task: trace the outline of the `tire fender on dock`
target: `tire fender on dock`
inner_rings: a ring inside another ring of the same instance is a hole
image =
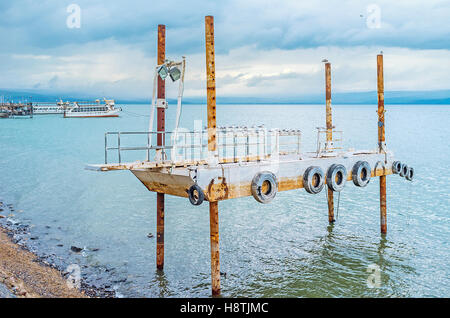
[[[316,166],[312,166],[308,168],[307,168],[303,176],[303,185],[305,189],[308,193],[315,194],[320,193],[324,186],[324,173],[320,167]]]
[[[368,162],[366,161],[357,161],[353,167],[352,172],[352,179],[355,185],[359,187],[364,187],[369,183],[371,176],[371,168]]]
[[[189,200],[191,204],[197,206],[202,204],[205,198],[203,190],[196,184],[194,184],[189,188],[188,193]]]
[[[414,169],[413,167],[409,167],[408,170],[408,171],[405,177],[408,181],[412,181],[414,177]]]
[[[326,179],[327,186],[333,191],[338,192],[342,191],[345,185],[347,177],[347,171],[345,167],[341,164],[334,164],[329,167],[329,168],[327,172]]]
[[[400,169],[399,175],[402,177],[406,177],[408,173],[409,168],[408,165],[404,164],[401,165],[401,171]]]
[[[251,190],[252,194],[256,201],[261,203],[266,204],[272,201],[276,195],[278,188],[278,181],[276,175],[271,172],[267,171],[263,171],[256,174],[252,181],[251,186]]]
[[[401,170],[402,166],[402,163],[399,161],[394,161],[392,165],[392,170],[394,174],[399,174]]]

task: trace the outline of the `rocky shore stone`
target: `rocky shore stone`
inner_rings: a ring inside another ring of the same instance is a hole
[[[80,248],[75,246],[71,246],[71,251],[78,253],[82,251],[83,249],[84,248]]]

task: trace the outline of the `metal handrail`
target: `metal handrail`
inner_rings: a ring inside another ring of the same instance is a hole
[[[330,144],[334,146],[330,146],[329,142],[325,140],[321,142],[321,136],[326,136],[327,130],[327,128],[321,127],[316,127],[317,131],[318,129],[317,136],[317,147],[316,152],[318,157],[319,156],[324,152],[332,152],[336,150],[340,150],[344,148],[340,145],[339,147],[335,146],[335,143],[339,143],[343,141],[343,131],[339,130],[332,129],[332,135],[333,137]],[[338,138],[335,138],[337,134]]]
[[[161,131],[143,132],[136,131],[118,132],[109,132],[105,133],[105,164],[108,164],[108,151],[117,151],[119,165],[122,161],[122,151],[147,151],[147,161],[150,161],[150,151],[162,151],[162,158],[167,158],[167,153],[172,149],[170,161],[177,162],[178,154],[175,150],[179,149],[183,151],[180,157],[182,162],[188,159],[188,149],[191,149],[190,156],[193,158],[198,155],[203,158],[205,154],[208,154],[207,148],[208,144],[204,139],[207,135],[207,130],[189,131],[182,131],[178,130],[177,132],[165,132]],[[232,147],[232,157],[234,161],[248,161],[256,149],[256,158],[266,158],[273,153],[280,154],[291,153],[300,154],[301,148],[301,134],[300,130],[280,130],[276,129],[268,130],[260,127],[256,128],[230,127],[221,127],[217,129],[218,141],[218,157],[227,159],[228,151]],[[147,135],[147,145],[143,146],[124,146],[120,137],[125,135]],[[160,146],[152,144],[152,138],[159,135],[170,136],[171,144]],[[117,136],[116,146],[113,146],[108,143],[108,136]],[[294,141],[288,141],[280,142],[279,137],[296,137]],[[288,149],[281,152],[280,148],[296,145],[294,150]],[[177,141],[173,140],[176,135]],[[197,155],[196,150],[200,151]]]

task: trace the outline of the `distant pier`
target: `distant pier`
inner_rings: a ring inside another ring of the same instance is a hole
[[[33,106],[31,102],[24,103],[4,102],[0,104],[0,118],[19,117],[28,117],[32,118],[33,116]]]

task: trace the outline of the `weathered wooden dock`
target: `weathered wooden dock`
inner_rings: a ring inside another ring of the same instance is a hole
[[[331,86],[331,64],[325,60],[326,126],[317,130],[317,146],[315,150],[308,152],[302,150],[301,131],[297,129],[283,130],[260,127],[216,127],[216,101],[214,31],[213,16],[206,16],[205,21],[207,87],[207,130],[200,127],[191,131],[179,130],[179,110],[177,114],[177,122],[174,132],[165,131],[165,110],[167,106],[165,92],[165,78],[174,66],[182,66],[178,105],[180,110],[184,75],[184,57],[182,62],[167,61],[165,57],[165,26],[158,25],[158,58],[154,81],[154,96],[152,102],[152,119],[150,128],[153,124],[153,108],[157,108],[157,130],[145,132],[111,132],[105,134],[105,164],[87,165],[88,169],[103,171],[120,170],[129,170],[151,191],[157,193],[157,234],[156,267],[162,271],[164,264],[164,202],[166,194],[188,198],[194,206],[208,200],[210,210],[211,273],[213,295],[220,295],[219,227],[218,202],[252,195],[259,203],[268,203],[274,199],[277,192],[304,188],[309,194],[317,194],[327,187],[328,219],[330,223],[335,221],[334,193],[339,193],[349,182],[363,188],[375,177],[380,177],[380,229],[383,234],[387,233],[386,204],[386,175],[397,174],[411,181],[414,174],[413,169],[395,159],[393,153],[387,149],[385,141],[385,124],[383,69],[383,54],[377,55],[378,99],[378,146],[373,150],[346,150],[339,144],[342,140],[341,132],[336,130],[332,121]],[[124,151],[146,151],[146,159],[133,162],[122,162],[121,158]],[[121,139],[130,135],[142,136],[147,140],[146,145],[127,147]],[[118,162],[109,164],[107,157],[113,153],[117,154]]]

